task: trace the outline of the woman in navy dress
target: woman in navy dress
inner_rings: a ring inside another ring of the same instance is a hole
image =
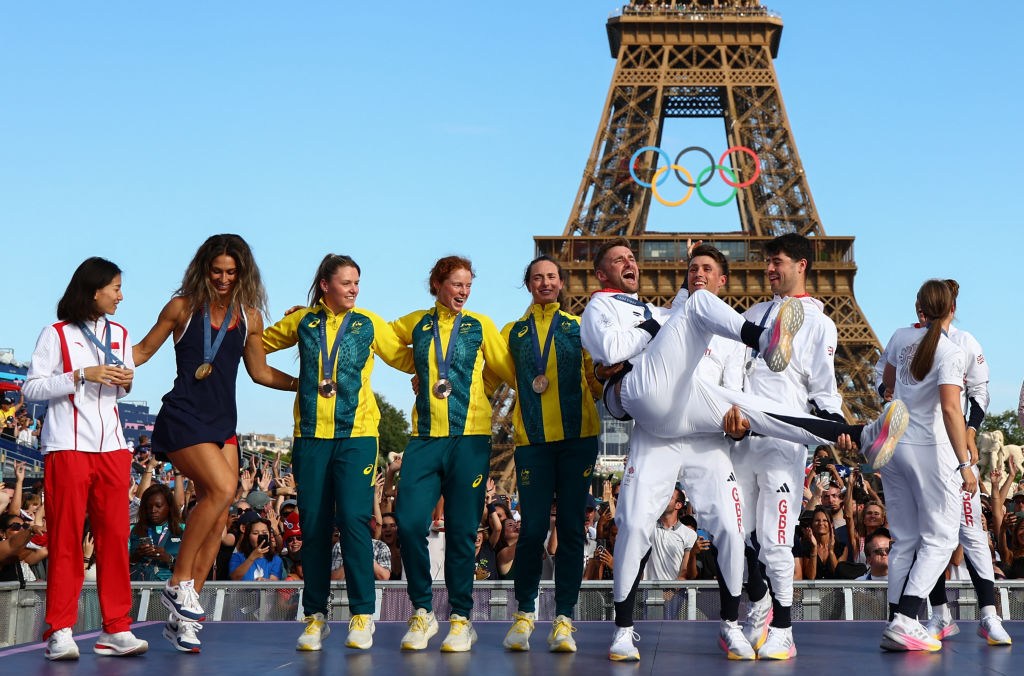
[[[267,365],[261,336],[268,298],[248,244],[238,234],[213,235],[201,245],[186,270],[180,288],[162,310],[155,325],[133,351],[136,365],[145,363],[173,333],[175,346],[177,373],[172,390],[165,396],[153,430],[153,451],[170,459],[176,471],[194,482],[199,499],[190,516],[171,579],[167,583],[160,599],[171,613],[163,634],[181,652],[198,652],[200,644],[196,634],[206,616],[197,596],[216,558],[238,479],[235,386],[239,362],[243,360],[252,381],[280,390],[295,390],[296,379]]]

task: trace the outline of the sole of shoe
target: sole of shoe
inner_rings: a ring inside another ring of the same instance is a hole
[[[944,626],[939,632],[931,634],[936,640],[942,641],[946,639],[959,634],[960,630],[956,623],[951,623],[951,624]]]
[[[719,643],[720,648],[725,652],[727,659],[740,661],[745,660],[753,660],[756,658],[756,654],[744,654],[733,651],[730,650],[728,645],[724,640],[720,638]]]
[[[530,650],[529,641],[522,643],[515,643],[503,642],[503,647],[507,650],[513,652],[529,652]]]
[[[1012,646],[1012,640],[1008,635],[1006,639],[1001,640],[993,638],[983,627],[979,627],[978,634],[981,638],[985,639],[988,645],[993,646]]]
[[[617,662],[638,662],[640,659],[639,654],[632,654],[628,655],[613,653],[610,652],[608,656],[609,660]]]
[[[788,299],[782,305],[776,320],[772,328],[772,336],[764,357],[769,369],[774,372],[783,371],[788,366],[792,353],[792,342],[795,335],[802,326],[804,319],[804,314],[802,302],[796,299]]]
[[[180,652],[197,654],[201,652],[201,646],[187,646],[178,642],[178,638],[176,632],[166,628],[162,631],[162,636],[171,643],[174,648]]]
[[[122,657],[142,655],[148,651],[148,643],[143,643],[138,646],[126,650],[103,644],[96,644],[94,647],[94,653],[105,656],[115,656]]]
[[[758,654],[758,659],[767,659],[779,661],[782,660],[789,660],[796,656],[797,652],[794,646],[787,652],[764,654]]]
[[[886,410],[881,432],[873,442],[865,455],[873,469],[876,471],[888,463],[891,459],[896,448],[898,441],[906,430],[909,423],[909,412],[904,404],[899,401],[894,401]]]
[[[352,649],[366,650],[372,647],[373,643],[373,633],[371,632],[369,637],[361,640],[350,635],[346,638],[345,646]]]
[[[574,643],[570,643],[565,641],[561,641],[557,642],[549,642],[549,652],[558,653],[573,653],[577,652],[577,647]]]
[[[891,643],[900,646],[894,650],[901,651],[938,652],[942,647],[941,642],[935,641],[935,643],[926,642],[906,635],[894,635],[888,632],[883,636],[883,640],[887,638]],[[891,651],[892,648],[885,648]]]
[[[66,653],[54,654],[46,653],[45,656],[47,660],[54,661],[66,661],[77,660],[81,657],[78,650],[65,652]]]

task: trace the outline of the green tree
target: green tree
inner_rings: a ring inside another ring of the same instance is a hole
[[[388,402],[381,396],[375,393],[376,400],[381,413],[381,417],[379,425],[379,454],[386,459],[388,452],[403,452],[410,436],[410,425],[403,412]]]
[[[998,430],[1002,431],[1005,444],[1018,445],[1024,445],[1024,430],[1022,430],[1015,410],[1008,410],[999,414],[991,414],[987,415],[981,426],[981,431],[987,431]]]

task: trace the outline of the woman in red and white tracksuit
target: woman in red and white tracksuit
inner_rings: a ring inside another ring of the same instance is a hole
[[[76,270],[57,308],[58,322],[44,328],[36,344],[23,392],[26,399],[49,402],[39,444],[44,455],[45,510],[49,542],[46,630],[47,659],[76,659],[80,653],[72,637],[84,575],[82,542],[84,523],[88,513],[94,535],[98,577],[97,583],[104,628],[93,650],[104,655],[140,654],[148,648],[147,642],[136,638],[130,631],[131,595],[127,546],[129,525],[127,505],[131,459],[119,420],[117,399],[125,396],[131,387],[134,368],[127,329],[107,320],[122,299],[120,269],[109,261],[96,257],[87,259]]]

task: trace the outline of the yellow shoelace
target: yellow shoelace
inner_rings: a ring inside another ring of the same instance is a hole
[[[355,630],[362,631],[367,629],[369,625],[369,621],[370,617],[367,615],[356,615],[351,618],[349,626],[350,630]]]
[[[428,618],[424,615],[413,615],[408,622],[411,631],[425,632],[428,625]]]
[[[451,634],[456,635],[461,634],[464,629],[468,626],[469,622],[466,618],[451,618]]]
[[[310,616],[305,618],[307,625],[303,633],[307,634],[320,633],[322,627],[324,622],[315,617]]]
[[[513,631],[520,632],[524,632],[529,629],[533,629],[534,625],[534,621],[524,615],[518,615],[514,623]]]
[[[572,633],[577,631],[577,628],[572,625],[570,621],[564,620],[556,620],[554,623],[554,637],[557,639],[562,639],[570,637]]]

